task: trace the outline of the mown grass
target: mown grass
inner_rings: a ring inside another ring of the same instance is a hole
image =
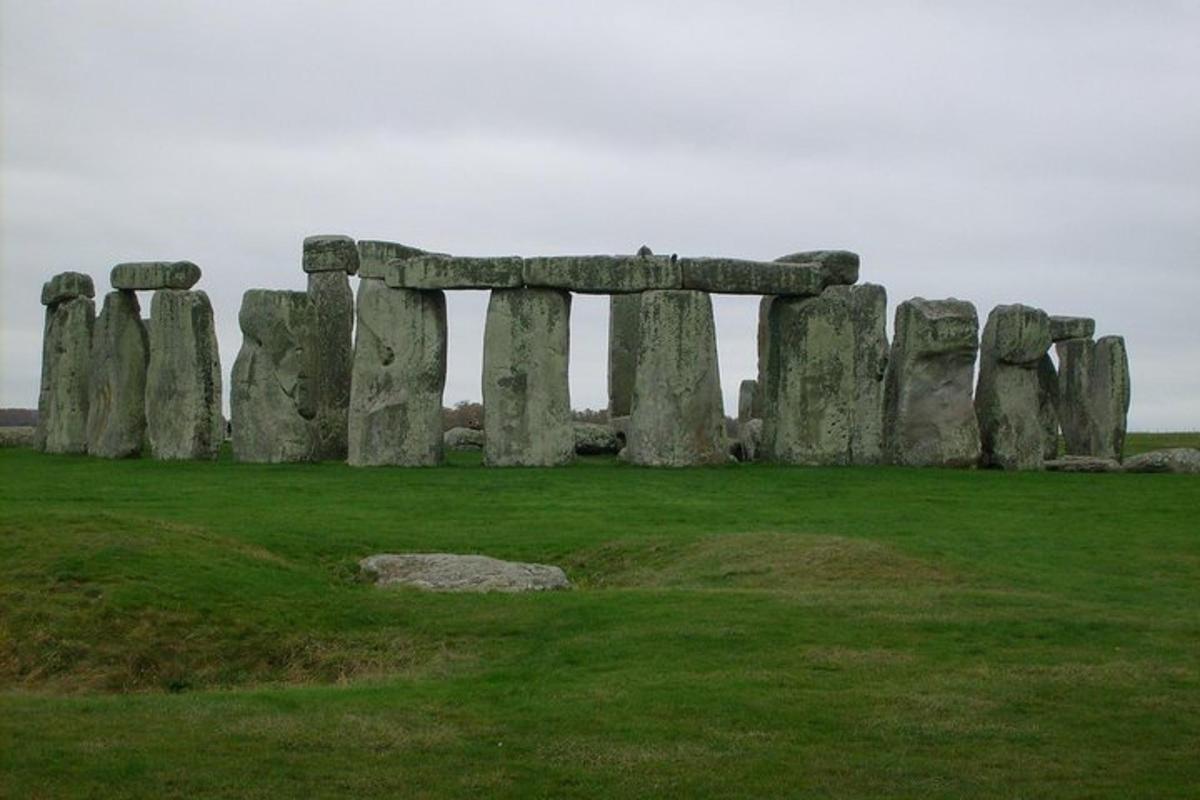
[[[951,797],[1196,797],[1200,792],[1200,482],[1195,476],[1026,474],[878,469],[793,469],[751,466],[671,471],[641,470],[594,458],[561,470],[484,470],[473,457],[456,455],[447,468],[419,470],[104,461],[4,450],[0,463],[0,797],[674,796]],[[542,595],[448,595],[374,589],[357,578],[356,559],[387,550],[468,552],[562,564],[578,588]]]

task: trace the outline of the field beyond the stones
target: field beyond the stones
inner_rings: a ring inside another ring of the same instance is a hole
[[[479,468],[477,455],[453,454],[446,468],[417,470],[203,463],[114,462],[3,449],[0,460],[0,797],[885,797],[1195,798],[1200,795],[1200,476],[969,472],[886,468],[805,469],[747,465],[673,471],[632,468],[601,457],[556,470]],[[357,559],[379,552],[457,552],[559,564],[577,586],[569,593],[458,595],[375,589],[357,576]],[[1133,436],[1127,451],[1198,443],[1199,434]]]

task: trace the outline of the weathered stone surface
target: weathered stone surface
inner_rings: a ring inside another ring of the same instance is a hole
[[[1055,343],[1059,362],[1058,403],[1057,409],[1067,453],[1073,455],[1088,455],[1120,459],[1123,448],[1130,395],[1129,369],[1123,337],[1109,336],[1094,342],[1089,339],[1070,339]]]
[[[738,423],[738,436],[734,450],[734,455],[740,462],[752,462],[758,460],[760,455],[763,426],[762,419],[753,418]]]
[[[766,294],[812,296],[820,293],[826,283],[826,271],[817,263],[766,262],[727,258],[681,258],[678,262],[681,270],[683,288],[721,293],[744,294]]]
[[[401,585],[432,591],[457,592],[522,592],[570,589],[571,585],[560,567],[549,565],[504,561],[480,555],[432,554],[379,554],[362,559],[358,564],[366,576],[380,586]]]
[[[754,402],[758,392],[758,384],[756,380],[752,379],[745,379],[739,384],[738,401],[738,412],[737,419],[739,423],[754,418]]]
[[[36,443],[36,428],[32,426],[9,426],[0,428],[0,448],[34,448]]]
[[[146,435],[145,385],[149,356],[149,335],[140,313],[140,306],[135,294],[129,291],[112,291],[105,296],[102,309],[96,321],[92,341],[87,430],[89,455],[116,459],[141,455]]]
[[[570,293],[552,289],[499,289],[492,292],[487,311],[483,356],[484,464],[491,466],[556,466],[571,461],[574,456],[574,433],[571,422],[568,378]]]
[[[564,289],[579,293],[617,294],[655,289],[678,288],[683,284],[678,260],[673,256],[652,256],[587,255],[526,258],[524,264],[524,282],[526,286]]]
[[[798,252],[780,257],[775,260],[782,263],[801,264],[817,264],[822,272],[824,286],[855,284],[859,278],[860,262],[859,254],[843,250],[817,250]]]
[[[78,297],[94,298],[94,286],[91,276],[81,273],[68,271],[56,275],[44,284],[41,293],[41,305],[50,306]]]
[[[424,255],[431,255],[427,251],[414,247],[394,242],[375,240],[358,240],[357,245],[359,260],[358,277],[363,278],[384,279],[388,273],[392,271],[389,266],[392,261],[406,259]]]
[[[357,466],[399,465],[404,466],[430,466],[443,462],[442,397],[445,382],[447,335],[445,298],[442,292],[389,288],[380,280],[362,280],[358,288],[357,321],[350,400],[348,462]]]
[[[1037,370],[1039,394],[1039,418],[1043,433],[1043,458],[1049,460],[1057,458],[1059,443],[1059,425],[1057,409],[1058,403],[1058,377],[1057,370],[1048,352],[1039,359]]]
[[[636,381],[626,446],[622,456],[632,463],[651,466],[682,466],[725,463],[728,459],[724,430],[724,419],[711,300],[708,294],[691,290],[647,291],[642,295]]]
[[[316,402],[316,446],[314,457],[318,460],[345,460],[348,453],[348,420],[353,362],[354,299],[347,274],[338,270],[309,273],[307,291],[314,315],[316,357],[312,363],[312,385]]]
[[[1065,456],[1061,458],[1048,459],[1044,463],[1044,468],[1049,471],[1064,472],[1099,473],[1120,471],[1121,466],[1118,462],[1112,459],[1083,456]]]
[[[1093,318],[1066,316],[1050,316],[1050,335],[1053,341],[1057,342],[1069,339],[1089,339],[1093,337],[1095,329],[1095,322]]]
[[[348,236],[336,235],[319,235],[306,237],[303,242],[302,267],[306,273],[339,272],[348,275],[357,274],[359,267],[359,255],[356,242]]]
[[[46,308],[41,379],[39,398],[39,417],[35,439],[36,448],[48,453],[86,453],[91,345],[95,317],[93,300],[84,295],[76,295],[67,299],[59,299]],[[58,297],[64,296],[65,290],[59,289],[51,293]]]
[[[1094,361],[1095,342],[1091,338],[1065,339],[1054,344],[1058,360],[1057,413],[1065,446],[1067,455],[1107,455],[1095,452],[1098,445],[1093,410],[1091,383]]]
[[[845,303],[849,314],[854,343],[852,421],[850,432],[850,463],[858,465],[880,464],[883,459],[883,382],[889,355],[886,327],[887,321],[887,300],[886,291],[883,286],[868,283],[854,286],[842,285],[830,286],[824,293]]]
[[[1008,470],[1036,470],[1042,468],[1047,446],[1045,425],[1042,416],[1042,393],[1039,375],[1039,365],[1051,344],[1048,317],[1041,309],[1016,304],[996,306],[989,315],[981,338],[979,379],[974,400],[981,438],[982,464]]]
[[[640,310],[640,293],[615,294],[610,297],[608,356],[608,417],[627,417],[631,411],[633,391],[636,374],[636,364]]]
[[[1133,473],[1155,473],[1200,474],[1200,450],[1192,448],[1170,448],[1140,454],[1126,459],[1123,466],[1123,471]]]
[[[425,255],[392,262],[386,272],[385,279],[390,287],[432,290],[451,289],[485,289],[521,287],[523,282],[523,260],[519,257],[465,257],[457,256]]]
[[[152,299],[149,331],[150,355],[146,380],[146,405],[147,435],[152,455],[161,460],[216,458],[224,435],[224,423],[221,411],[221,370],[212,309],[208,296],[202,291],[162,289],[155,292]]]
[[[616,454],[621,448],[621,443],[613,429],[606,425],[581,422],[573,422],[575,454],[580,455]]]
[[[158,261],[154,262],[135,262],[118,264],[111,269],[110,282],[114,289],[125,290],[191,289],[201,278],[201,270],[197,265],[189,261]]]
[[[314,308],[307,294],[301,292],[252,289],[244,294],[238,318],[244,341],[231,371],[231,416],[233,453],[236,460],[247,462],[274,463],[312,461],[316,456],[316,425],[317,401],[313,378],[316,371],[316,325]]]
[[[479,451],[483,449],[484,441],[484,431],[465,427],[455,427],[446,431],[443,435],[444,447],[449,450],[462,451]]]
[[[1096,341],[1092,384],[1093,398],[1093,418],[1096,425],[1097,444],[1095,454],[1120,459],[1123,453],[1131,395],[1130,374],[1124,338],[1120,336],[1105,336]]]
[[[816,465],[849,464],[854,411],[854,331],[846,298],[831,293],[811,298],[777,297],[770,307],[768,323],[770,334],[762,441],[764,456],[769,460],[782,463]]]
[[[757,333],[757,368],[756,391],[752,413],[752,418],[762,418],[765,408],[765,394],[767,383],[767,365],[770,347],[770,329],[768,324],[770,307],[774,300],[774,296],[765,296],[760,299],[758,312]]]
[[[980,456],[980,435],[972,398],[974,363],[978,346],[978,317],[973,304],[955,299],[935,300],[916,298],[900,304],[896,310],[895,333],[885,379],[884,452],[889,463],[913,466],[974,467]]]

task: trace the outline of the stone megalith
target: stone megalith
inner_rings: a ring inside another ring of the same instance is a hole
[[[1130,384],[1127,354],[1123,337],[1107,336],[1095,341],[1084,338],[1067,339],[1055,343],[1059,362],[1058,401],[1057,408],[1067,454],[1093,456],[1120,460],[1122,455],[1130,397]]]
[[[974,402],[981,435],[982,465],[1009,470],[1041,470],[1047,447],[1045,422],[1042,416],[1043,391],[1039,370],[1051,343],[1049,317],[1044,311],[1019,304],[998,306],[990,312],[981,337],[978,381]]]
[[[765,394],[767,383],[767,365],[770,346],[770,334],[768,322],[771,304],[775,298],[768,295],[761,298],[759,303],[756,341],[757,347],[757,359],[756,390],[752,410],[752,418],[762,418],[765,405]]]
[[[875,284],[866,283],[859,285],[833,285],[824,292],[845,303],[849,314],[853,339],[853,378],[852,423],[850,433],[850,464],[871,465],[882,463],[883,456],[883,382],[889,355],[886,327],[887,297],[885,288]]]
[[[955,299],[935,300],[916,298],[898,305],[895,318],[895,335],[885,377],[884,454],[888,463],[912,466],[975,467],[980,457],[979,427],[972,400],[974,363],[978,347],[978,316],[972,303]]]
[[[487,312],[483,355],[484,463],[490,466],[555,466],[570,462],[575,456],[574,431],[571,420],[568,375],[571,295],[564,290],[538,289],[498,289],[492,291]]]
[[[141,315],[139,303],[134,292],[117,290],[107,294],[95,325],[92,341],[88,412],[88,451],[91,455],[108,458],[134,457],[141,454],[146,434],[146,410],[145,401],[146,377],[149,358],[149,336]]]
[[[146,406],[147,436],[152,456],[161,460],[216,459],[224,438],[224,424],[221,407],[221,370],[212,306],[204,291],[163,289],[155,292],[152,299],[149,332],[150,354],[146,379]]]
[[[1039,418],[1043,432],[1043,459],[1050,460],[1058,458],[1059,433],[1058,404],[1058,373],[1051,356],[1047,353],[1038,361],[1039,409]]]
[[[1096,451],[1094,455],[1120,460],[1125,450],[1125,428],[1129,407],[1129,357],[1125,350],[1125,336],[1101,336],[1096,342],[1096,351],[1092,363],[1092,418],[1096,424]]]
[[[739,383],[737,420],[739,424],[754,418],[753,414],[754,410],[754,403],[758,390],[758,384],[756,379],[745,379]]]
[[[626,417],[630,414],[636,370],[641,293],[615,294],[610,296],[609,338],[608,345],[608,408],[609,418]]]
[[[305,238],[303,267],[307,275],[307,291],[315,317],[315,339],[316,357],[312,362],[312,383],[316,404],[316,449],[314,455],[317,460],[345,460],[348,453],[348,418],[353,360],[354,299],[348,276],[358,272],[359,256],[355,241],[346,236],[317,236]]]
[[[95,315],[93,298],[94,287],[90,276],[76,272],[66,272],[55,276],[42,287],[42,303],[46,305],[41,376],[39,394],[39,417],[35,435],[35,448],[48,453],[84,453],[87,449],[87,433],[91,344]]]
[[[243,343],[232,368],[230,394],[233,456],[237,461],[267,463],[315,461],[317,448],[317,401],[314,376],[317,358],[315,310],[309,296],[302,292],[253,289],[245,292],[238,317]]]
[[[729,457],[724,430],[724,418],[711,299],[707,293],[694,290],[654,290],[642,294],[636,378],[627,441],[623,456],[631,463],[650,466],[684,466],[726,463]]]
[[[380,279],[362,279],[359,284],[356,307],[357,318],[348,424],[348,463],[355,466],[433,466],[443,461],[442,399],[446,372],[447,332],[445,297],[441,291],[390,288]]]

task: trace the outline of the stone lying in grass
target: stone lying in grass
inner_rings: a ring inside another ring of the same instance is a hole
[[[1067,455],[1060,458],[1045,461],[1043,465],[1046,470],[1060,472],[1099,473],[1120,471],[1121,465],[1113,459],[1091,456],[1079,456]]]
[[[444,447],[449,450],[462,451],[481,451],[484,444],[484,431],[465,427],[454,427],[444,432],[443,437]]]
[[[504,561],[485,556],[433,553],[429,554],[377,554],[363,559],[358,563],[362,572],[378,586],[403,585],[430,591],[457,592],[519,592],[570,589],[571,585],[561,568],[550,565]]]
[[[1200,449],[1186,448],[1171,448],[1147,452],[1126,459],[1123,466],[1124,472],[1139,473],[1155,473],[1200,474]]]

